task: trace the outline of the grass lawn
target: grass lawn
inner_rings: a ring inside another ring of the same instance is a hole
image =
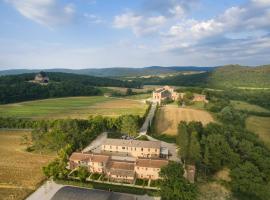
[[[201,109],[205,109],[204,105],[205,107],[205,103],[203,102],[193,102],[193,104],[186,107],[188,108]]]
[[[7,117],[32,118],[71,118],[80,118],[84,119],[89,117],[91,115],[98,115],[111,116],[113,117],[125,114],[143,115],[148,105],[138,101],[113,98],[110,98],[102,96],[93,96],[91,97],[73,97],[50,99],[42,100],[30,101],[19,103],[9,104],[0,106],[0,116]]]
[[[248,102],[240,101],[231,101],[232,106],[236,109],[239,110],[247,111],[252,112],[268,113],[270,113],[270,111],[264,108],[257,105],[246,103]]]
[[[250,116],[246,121],[246,128],[251,131],[255,133],[263,140],[266,145],[270,148],[270,117],[266,117]]]
[[[44,179],[45,178],[42,172],[42,166],[46,165],[56,157],[52,156],[30,153],[25,151],[26,146],[21,144],[21,139],[24,134],[30,135],[30,132],[25,131],[5,130],[0,130],[0,194],[0,199],[5,199],[20,200],[25,199],[25,197],[35,190]]]
[[[124,98],[129,99],[138,100],[142,100],[150,98],[152,95],[151,93],[148,93],[144,94],[138,94],[124,97]]]

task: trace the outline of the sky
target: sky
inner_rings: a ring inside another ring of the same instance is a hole
[[[120,67],[169,66],[218,66],[226,64],[257,65],[270,64],[270,0],[72,0],[0,0],[0,70],[7,69],[29,68],[34,69],[43,68],[70,68],[74,69],[89,68]]]

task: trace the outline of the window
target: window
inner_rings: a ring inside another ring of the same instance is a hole
[[[141,148],[141,151],[143,151],[143,148]]]
[[[148,148],[148,152],[150,152],[150,148]]]
[[[157,152],[157,149],[155,149],[155,152]]]
[[[135,150],[136,152],[136,148],[135,146]]]
[[[122,147],[122,149],[125,149],[125,147]]]
[[[149,168],[145,168],[146,172],[148,169]]]
[[[112,149],[112,146],[110,146],[110,149]]]

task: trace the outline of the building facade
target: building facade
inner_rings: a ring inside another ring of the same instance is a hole
[[[145,141],[133,140],[111,139],[107,139],[101,147],[102,150],[100,154],[87,153],[75,152],[70,156],[69,161],[69,168],[73,170],[80,166],[85,166],[92,173],[98,173],[103,174],[111,181],[132,183],[136,178],[156,180],[160,178],[159,173],[162,167],[166,166],[168,164],[168,160],[161,155],[161,145],[160,141]],[[126,154],[121,156],[117,153]],[[116,152],[117,156],[114,154]]]
[[[122,153],[123,155],[135,157],[157,158],[160,157],[161,141],[150,141],[130,140],[108,139],[106,139],[102,146],[102,151],[107,152],[116,152],[120,154]]]
[[[158,103],[159,104],[166,100],[171,100],[176,101],[184,98],[185,93],[179,93],[175,91],[173,87],[165,86],[164,87],[156,89],[157,90],[153,91],[152,98],[153,101]],[[203,102],[208,103],[208,100],[207,100],[205,95],[198,94],[194,94],[193,102],[194,101],[199,101]]]

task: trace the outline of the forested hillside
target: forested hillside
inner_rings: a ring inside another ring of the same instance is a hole
[[[270,65],[254,67],[247,67],[236,65],[230,65],[226,66],[217,68],[211,73],[208,84],[215,87],[248,87],[263,88],[270,87]]]
[[[43,99],[48,98],[55,97],[78,96],[85,96],[98,95],[103,94],[101,90],[94,86],[105,86],[126,87],[137,88],[141,87],[140,83],[133,81],[125,81],[117,80],[106,78],[102,78],[82,75],[78,75],[65,73],[47,73],[50,80],[48,85],[42,85],[37,83],[29,82],[35,78],[35,74],[27,74],[7,76],[0,77],[0,103],[2,104],[6,103],[19,102],[27,100]]]
[[[265,88],[270,88],[270,65],[265,66],[251,67],[247,67],[236,65],[230,65],[226,66],[218,67],[211,71],[195,74],[186,74],[188,75],[181,74],[173,76],[168,76],[164,78],[156,76],[151,77],[147,78],[140,78],[135,80],[141,81],[145,84],[165,85],[186,86],[203,86],[214,88],[233,88],[242,87]]]

